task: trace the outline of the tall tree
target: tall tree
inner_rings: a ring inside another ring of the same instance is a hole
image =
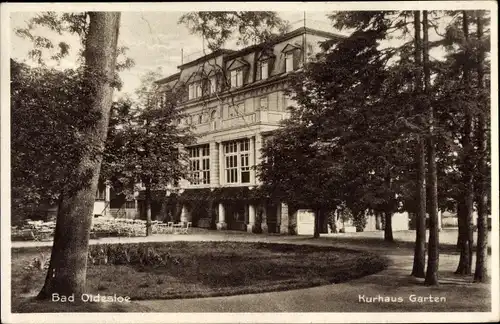
[[[277,35],[285,33],[289,27],[288,23],[280,18],[276,12],[268,11],[207,11],[205,12],[190,12],[183,15],[179,20],[180,23],[184,24],[190,29],[191,33],[201,35],[207,42],[207,46],[210,50],[214,51],[221,48],[233,35],[238,34],[237,41],[238,45],[247,45],[251,43],[255,44],[264,42]]]
[[[460,257],[459,264],[455,273],[460,274],[472,274],[472,268],[473,234],[472,222],[474,206],[474,194],[473,181],[474,163],[474,148],[472,140],[473,134],[473,114],[470,105],[464,104],[465,118],[463,126],[462,144],[463,148],[464,161],[462,167],[462,177],[463,187],[462,198],[459,203],[460,205],[458,217],[460,217],[461,225],[459,231],[461,235],[460,244]],[[466,97],[471,96],[471,77],[470,64],[467,58],[470,57],[469,26],[469,14],[465,9],[462,13],[462,17],[464,45],[463,76],[463,91]]]
[[[424,84],[424,91],[426,95],[426,103],[428,111],[429,132],[428,137],[427,146],[429,182],[430,195],[429,200],[429,224],[428,261],[425,279],[425,284],[430,285],[438,285],[439,249],[438,207],[437,186],[438,188],[437,177],[436,153],[434,129],[435,125],[433,104],[430,99],[431,89],[431,83],[429,55],[429,28],[428,11],[424,9],[422,18],[423,34],[423,62]]]
[[[56,204],[62,192],[69,192],[81,185],[73,165],[79,163],[84,152],[94,155],[98,153],[97,148],[89,145],[80,135],[85,126],[94,122],[93,113],[81,110],[81,106],[85,101],[85,87],[81,69],[75,70],[67,69],[63,71],[41,67],[32,68],[11,60],[11,119],[12,139],[11,144],[12,166],[12,214],[14,222],[33,217],[32,213],[39,208]]]
[[[485,73],[484,69],[485,61],[485,55],[489,40],[484,37],[484,26],[486,19],[483,11],[476,11],[477,39],[478,46],[477,49],[477,87],[479,98],[478,102],[480,106],[478,120],[477,134],[478,152],[478,167],[479,171],[478,176],[477,204],[478,216],[477,220],[478,236],[476,258],[476,266],[474,276],[474,282],[489,282],[487,262],[488,252],[487,248],[488,236],[488,214],[489,210],[488,206],[489,178],[490,169],[488,163],[488,141],[489,137],[488,126],[487,122],[490,110],[488,91],[484,85],[485,81]]]
[[[85,289],[88,246],[92,217],[92,213],[102,157],[102,154],[92,155],[87,154],[82,157],[80,162],[74,166],[79,178],[88,180],[74,191],[63,193],[59,206],[50,263],[45,283],[38,296],[40,298],[48,298],[54,293],[66,295],[83,293]],[[84,54],[85,62],[85,71],[84,76],[85,84],[88,88],[86,105],[81,108],[86,109],[96,115],[96,122],[82,130],[81,135],[91,145],[99,147],[102,152],[106,138],[111,105],[117,53],[117,44],[120,20],[120,13],[114,12],[88,12],[89,26],[86,34]]]
[[[421,278],[425,278],[425,252],[426,230],[426,164],[425,137],[419,137],[416,151],[417,169],[417,195],[418,207],[416,215],[416,237],[412,275]],[[414,51],[416,75],[415,82],[415,91],[416,95],[415,106],[415,113],[422,113],[419,97],[422,95],[422,77],[421,73],[422,57],[421,21],[420,11],[414,11],[415,47]]]
[[[404,173],[401,165],[407,162],[402,153],[407,143],[400,135],[394,110],[402,105],[399,94],[393,95],[395,87],[402,90],[406,87],[404,78],[389,78],[398,74],[385,67],[393,56],[392,50],[382,51],[378,49],[378,41],[383,39],[389,27],[384,22],[384,12],[360,13],[364,21],[373,22],[359,27],[349,38],[335,39],[324,44],[327,51],[315,61],[307,64],[303,72],[289,81],[298,105],[291,110],[291,119],[284,124],[284,130],[278,130],[276,138],[287,142],[289,147],[296,147],[289,153],[274,141],[265,146],[265,154],[272,163],[264,164],[263,181],[282,187],[282,191],[289,194],[286,200],[293,201],[301,197],[308,197],[305,202],[318,201],[319,206],[330,198],[344,203],[356,217],[365,217],[365,211],[369,209],[384,214],[386,221],[385,239],[392,241],[391,219],[399,207],[399,193]],[[303,154],[316,147],[312,156],[304,161],[297,159],[290,161],[289,156]],[[316,179],[319,175],[319,181],[310,188],[298,183],[311,183],[307,179]],[[290,176],[297,176],[295,183],[284,181]],[[330,168],[323,160],[322,156],[329,157]],[[283,163],[274,156],[284,156]]]
[[[173,185],[182,178],[187,178],[187,156],[182,147],[191,144],[194,139],[189,128],[178,124],[179,119],[183,118],[184,114],[176,108],[183,93],[183,88],[158,91],[154,81],[160,79],[160,73],[151,72],[146,74],[142,79],[142,83],[137,92],[137,101],[126,100],[116,103],[113,116],[113,125],[109,129],[102,174],[101,178],[109,180],[113,187],[129,195],[138,190],[144,189],[145,195],[144,205],[146,212],[146,236],[151,235],[151,207],[153,190],[164,190],[169,184]]]

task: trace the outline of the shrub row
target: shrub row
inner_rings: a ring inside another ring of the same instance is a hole
[[[154,265],[164,265],[171,262],[179,263],[179,260],[172,256],[168,252],[161,252],[153,246],[146,244],[105,244],[101,245],[91,245],[89,248],[89,262],[92,264],[104,264],[123,265],[127,264]]]

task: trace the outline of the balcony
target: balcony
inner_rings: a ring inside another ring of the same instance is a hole
[[[245,127],[259,123],[269,124],[273,124],[278,125],[280,121],[289,117],[289,113],[284,111],[274,111],[262,110],[254,112],[224,119],[217,118],[208,122],[203,122],[205,123],[195,125],[195,130],[193,131],[197,134],[201,134],[224,130],[228,129],[232,129],[240,127]]]

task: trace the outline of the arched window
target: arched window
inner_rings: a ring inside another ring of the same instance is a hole
[[[202,124],[203,120],[203,117],[201,113],[198,117],[198,124]]]
[[[211,112],[210,119],[213,120],[216,118],[216,114],[217,114],[216,110],[214,110]]]

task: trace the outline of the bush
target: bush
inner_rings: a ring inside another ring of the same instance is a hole
[[[356,228],[356,232],[363,232],[366,226],[367,222],[365,213],[364,211],[360,213],[357,213],[359,214],[353,216],[353,224]]]
[[[108,219],[101,219],[97,218],[93,220],[90,236],[91,239],[96,239],[102,237],[132,237],[145,236],[145,221],[139,220],[133,220],[126,222],[120,220]],[[34,221],[28,220],[21,221],[17,226],[13,226],[11,230],[11,239],[14,241],[26,241],[33,240],[34,236],[46,238],[50,238],[54,232],[48,233],[49,229],[53,231],[55,227],[55,222]]]
[[[91,265],[136,265],[151,266],[166,265],[169,261],[176,264],[180,263],[178,259],[172,256],[167,252],[159,252],[155,246],[150,244],[99,244],[97,245],[89,245],[88,260]],[[50,262],[50,254],[40,254],[39,256],[34,258],[27,266],[27,268],[33,268],[41,270],[47,269]]]
[[[120,221],[122,220],[106,219],[98,219],[94,219],[93,225],[91,230],[91,234],[92,238],[107,237],[130,237],[145,236],[145,222],[140,220],[136,220],[128,222]]]
[[[173,260],[168,252],[160,253],[154,246],[147,244],[105,244],[101,245],[91,245],[89,248],[89,262],[96,265],[104,264],[121,265],[147,265],[151,266],[164,265],[172,261],[178,264],[178,260]]]

